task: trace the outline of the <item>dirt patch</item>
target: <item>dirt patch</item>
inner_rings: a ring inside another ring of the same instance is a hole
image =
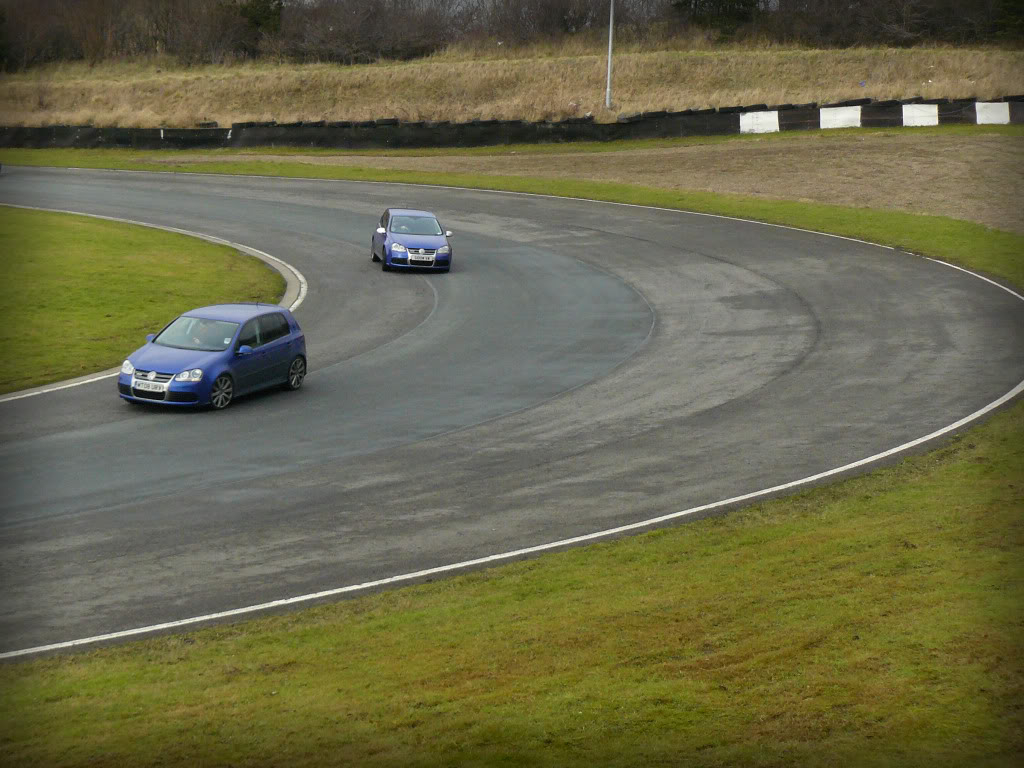
[[[1024,138],[998,135],[958,135],[869,133],[839,136],[816,134],[785,140],[752,140],[604,153],[527,154],[513,153],[492,156],[452,155],[429,157],[354,155],[217,155],[216,162],[253,160],[353,166],[384,169],[586,179],[640,184],[682,191],[702,191],[944,215],[1024,234]],[[173,163],[211,160],[209,155],[174,156]]]

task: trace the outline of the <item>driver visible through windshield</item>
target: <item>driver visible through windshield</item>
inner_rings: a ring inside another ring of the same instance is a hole
[[[176,319],[154,339],[154,343],[171,347],[204,351],[221,351],[227,349],[238,327],[239,323],[186,316],[181,316]]]
[[[396,215],[392,219],[390,228],[391,232],[400,234],[423,235],[438,236],[444,234],[436,219],[432,217],[416,217],[412,216]]]

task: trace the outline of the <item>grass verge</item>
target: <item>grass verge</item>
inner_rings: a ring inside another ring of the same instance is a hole
[[[278,617],[0,667],[0,746],[10,765],[146,764],[235,765],[757,765],[1016,765],[1024,750],[1024,644],[1019,606],[1024,598],[1024,405],[1019,403],[940,449],[868,475],[741,510],[720,518]],[[619,185],[566,183],[559,193],[622,196],[621,202],[707,206],[706,210],[847,234],[942,256],[1022,286],[1021,238],[952,219],[646,190]],[[511,179],[523,191],[553,192],[551,182]],[[342,170],[284,165],[279,175]]]
[[[0,666],[0,744],[9,765],[409,765],[652,766],[1015,765],[1022,749],[1024,647],[1021,630],[1024,445],[1024,407],[1018,406],[936,452],[846,482],[755,506],[720,518],[301,612],[68,656]]]
[[[169,232],[82,216],[0,207],[0,252],[4,252],[0,297],[0,316],[17,320],[0,326],[0,394],[91,373],[118,365],[131,350],[143,343],[145,334],[156,331],[179,313],[196,306],[225,301],[277,301],[284,292],[284,278],[260,261],[227,247]]]

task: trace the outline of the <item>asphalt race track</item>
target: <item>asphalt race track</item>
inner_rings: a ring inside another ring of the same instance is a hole
[[[582,201],[403,185],[6,167],[0,179],[0,202],[115,216],[201,232],[261,249],[294,265],[308,279],[309,293],[295,312],[307,333],[310,374],[299,393],[275,392],[238,401],[222,413],[129,406],[117,397],[114,378],[0,404],[0,578],[0,652],[8,652],[210,614],[451,564],[626,525],[786,483],[865,459],[941,429],[1001,398],[1024,380],[1024,301],[993,284],[936,262],[864,243],[730,219]],[[433,209],[454,234],[455,264],[449,275],[384,273],[369,258],[369,238],[382,209],[390,204]]]

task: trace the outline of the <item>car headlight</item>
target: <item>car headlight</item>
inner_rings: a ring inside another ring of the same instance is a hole
[[[447,245],[445,245],[437,249],[436,253],[439,254],[446,254],[450,253],[451,248]]]
[[[121,373],[125,375],[131,375],[134,373],[135,369],[134,365],[130,361],[126,359],[122,364],[121,369]]]
[[[407,250],[405,246],[396,242],[395,244],[392,244],[391,249],[392,253],[405,253]]]
[[[203,376],[203,372],[201,368],[194,369],[183,371],[175,376],[175,381],[182,382],[197,382],[201,380]]]

